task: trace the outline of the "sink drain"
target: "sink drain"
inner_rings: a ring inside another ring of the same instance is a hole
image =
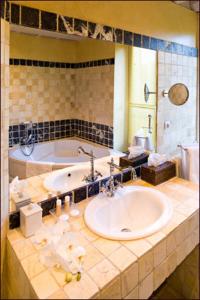
[[[130,232],[132,231],[128,228],[124,228],[120,230],[122,231],[120,232]]]

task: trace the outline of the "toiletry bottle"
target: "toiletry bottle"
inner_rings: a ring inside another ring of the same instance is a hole
[[[58,218],[61,214],[61,206],[62,202],[61,199],[57,198],[56,203],[56,215]]]
[[[65,213],[69,213],[70,207],[70,196],[65,196],[64,205],[64,207]]]

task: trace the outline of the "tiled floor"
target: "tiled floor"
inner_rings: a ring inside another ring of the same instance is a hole
[[[175,271],[160,287],[156,292],[154,292],[150,299],[200,299],[199,290],[199,246],[197,246],[191,253],[179,266]]]

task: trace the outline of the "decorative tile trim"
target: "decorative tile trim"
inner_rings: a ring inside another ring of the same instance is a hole
[[[109,177],[108,177],[101,180],[86,185],[69,192],[59,195],[59,197],[62,201],[62,206],[64,203],[64,199],[66,195],[70,196],[70,200],[74,196],[74,202],[77,203],[81,201],[86,199],[86,198],[94,196],[100,193],[100,188],[108,181]],[[56,207],[56,198],[58,198],[54,196],[54,197],[44,200],[38,204],[41,205],[41,206],[43,210],[42,215],[43,217],[47,215],[48,215],[50,210]],[[122,183],[126,182],[132,179],[131,177],[131,173],[130,169],[127,168],[122,170],[123,171],[119,173],[115,175],[114,174],[114,179],[117,180]],[[9,228],[12,229],[16,228],[20,226],[20,215],[19,211],[18,211],[11,213],[9,216]],[[139,178],[140,176],[141,165],[137,165],[139,166],[135,167],[136,173]]]
[[[39,60],[21,59],[14,58],[10,58],[9,63],[10,61],[10,65],[12,65],[19,66],[17,65],[24,66],[44,67],[57,68],[71,68],[76,69],[94,67],[101,66],[114,65],[114,58],[112,58],[97,60],[83,62],[77,63],[71,63],[65,62],[67,63],[61,62],[43,61]]]
[[[53,31],[87,37],[95,39],[99,39],[132,46],[155,50],[156,51],[162,50],[162,51],[196,57],[198,56],[198,49],[194,47],[191,47],[176,43],[136,33],[130,32],[125,30],[113,28],[109,26],[94,23],[87,21],[61,15],[24,6],[12,3],[11,4],[7,1],[1,1],[1,17],[7,20],[11,23],[35,28]],[[27,16],[27,11],[28,13],[28,19]],[[41,23],[40,20],[40,15],[41,17]]]
[[[102,124],[90,122],[82,120],[74,119],[69,119],[67,120],[61,120],[45,122],[33,123],[34,133],[34,142],[37,143],[69,137],[73,137],[74,136],[100,144],[113,149],[113,127]],[[9,148],[19,143],[25,135],[25,126],[28,125],[21,124],[9,126]]]

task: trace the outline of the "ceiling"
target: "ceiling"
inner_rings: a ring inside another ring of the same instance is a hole
[[[199,0],[194,0],[196,1],[171,1],[174,2],[176,4],[183,6],[193,11],[198,12],[199,12]]]

